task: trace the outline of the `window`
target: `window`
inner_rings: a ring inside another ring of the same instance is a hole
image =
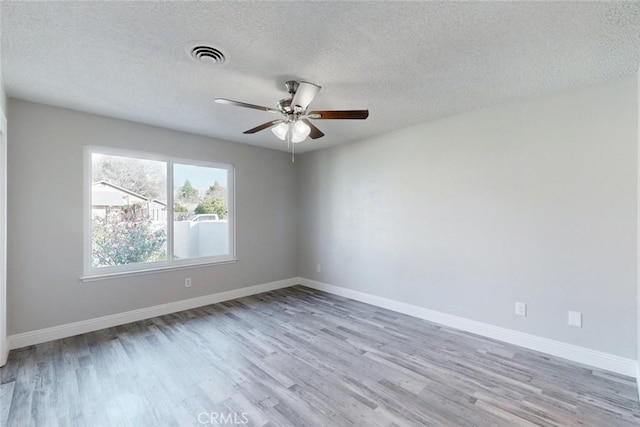
[[[174,259],[189,259],[193,258],[223,256],[229,253],[229,227],[227,202],[228,196],[228,170],[212,166],[203,166],[190,164],[177,163],[173,164],[174,187],[174,209],[183,211],[174,223]],[[186,208],[189,220],[183,220]]]
[[[85,206],[85,276],[97,276],[227,261],[234,260],[233,172],[231,165],[182,160],[116,150],[88,147],[86,151],[86,176],[87,186]]]

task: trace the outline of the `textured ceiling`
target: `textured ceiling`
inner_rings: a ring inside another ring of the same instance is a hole
[[[289,78],[304,79],[324,86],[311,106],[315,109],[370,109],[367,121],[315,121],[326,137],[297,145],[298,151],[308,151],[518,98],[606,80],[635,72],[640,62],[640,2],[408,2],[261,2],[257,3],[181,2],[2,2],[2,73],[9,96],[157,125],[239,142],[286,150],[286,146],[268,131],[246,136],[241,132],[273,118],[269,113],[216,104],[212,99],[222,97],[273,107],[286,93],[282,84]],[[208,41],[228,52],[228,63],[218,67],[198,64],[185,55],[185,45],[196,40]]]

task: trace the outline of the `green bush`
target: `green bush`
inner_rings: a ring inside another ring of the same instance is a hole
[[[195,207],[194,213],[198,215],[201,214],[217,214],[220,219],[225,219],[227,215],[227,208],[225,200],[221,198],[217,198],[213,199],[209,199],[202,202]]]
[[[92,263],[93,267],[119,265],[156,261],[166,259],[165,243],[167,239],[165,230],[153,231],[151,220],[144,218],[138,218],[124,212],[108,212],[105,217],[93,217],[92,248]]]
[[[173,209],[175,213],[184,213],[188,212],[188,211],[187,207],[186,207],[181,204],[177,202],[175,202],[174,205],[174,209]]]

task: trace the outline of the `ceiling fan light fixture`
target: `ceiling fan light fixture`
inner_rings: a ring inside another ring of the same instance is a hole
[[[304,141],[310,133],[310,127],[305,123],[301,121],[297,121],[292,124],[292,142],[296,143]]]
[[[274,135],[281,140],[285,140],[289,131],[291,134],[291,142],[296,143],[303,142],[307,138],[310,133],[310,127],[302,121],[296,121],[292,123],[281,123],[271,129]]]
[[[281,140],[285,140],[288,130],[289,129],[288,124],[283,122],[279,124],[271,129],[274,135]]]
[[[297,136],[292,136],[291,142],[294,143],[298,143],[302,142],[307,138],[303,137]]]

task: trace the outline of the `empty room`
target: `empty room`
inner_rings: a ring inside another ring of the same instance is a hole
[[[45,426],[640,426],[640,162],[640,2],[471,2],[297,1],[285,2],[0,1],[0,426]]]

